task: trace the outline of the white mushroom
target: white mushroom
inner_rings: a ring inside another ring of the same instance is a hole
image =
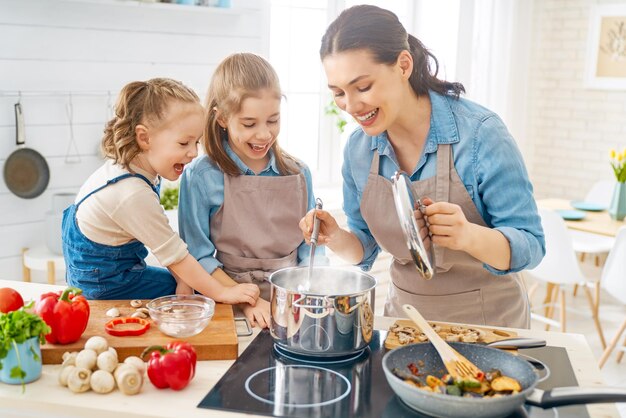
[[[97,393],[105,394],[111,392],[115,387],[115,381],[113,376],[111,373],[104,370],[97,370],[91,375],[90,384],[92,390]]]
[[[142,306],[143,304],[144,303],[140,300],[136,299],[135,300],[131,300],[130,305],[134,308],[138,308]]]
[[[96,364],[97,364],[98,369],[111,373],[115,370],[118,364],[118,360],[116,354],[112,353],[113,352],[107,350],[103,352],[98,355]]]
[[[95,369],[97,359],[97,355],[95,351],[90,349],[85,349],[80,351],[76,357],[75,365],[79,368],[85,368],[91,370]]]
[[[93,336],[86,341],[84,348],[94,350],[98,355],[108,349],[108,344],[107,340],[103,337],[99,336]]]
[[[130,365],[134,367],[138,370],[140,374],[144,374],[146,370],[146,364],[140,357],[134,356],[128,356],[124,361],[124,363]]]
[[[67,376],[67,386],[72,392],[79,393],[87,391],[90,389],[90,384],[91,370],[84,368],[79,367],[75,367]]]
[[[122,363],[117,368],[114,373],[115,380],[121,392],[127,395],[133,395],[140,392],[143,382],[143,377],[136,368],[128,364]]]
[[[65,387],[69,384],[67,382],[69,374],[76,368],[75,365],[67,365],[69,366],[62,367],[59,373],[58,377],[58,381],[60,385]]]
[[[61,366],[65,367],[71,365],[75,365],[75,362],[78,352],[76,351],[72,352],[65,352],[62,356],[63,361]]]
[[[110,352],[114,355],[117,360],[118,358],[118,354],[115,348],[113,347],[109,347],[108,350]]]
[[[107,309],[106,316],[111,317],[118,317],[120,316],[120,312],[119,309],[114,307],[108,310]]]

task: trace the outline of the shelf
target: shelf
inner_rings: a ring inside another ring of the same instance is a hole
[[[87,3],[128,7],[140,7],[148,9],[177,10],[176,11],[190,11],[201,13],[212,13],[227,15],[235,15],[241,13],[240,9],[231,7],[229,8],[206,6],[191,5],[174,3],[165,3],[148,1],[134,0],[65,0],[69,2]]]

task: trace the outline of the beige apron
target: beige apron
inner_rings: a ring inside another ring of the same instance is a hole
[[[530,322],[527,295],[519,274],[493,275],[483,267],[483,263],[465,252],[453,250],[438,246],[434,246],[435,274],[431,280],[424,280],[416,269],[407,248],[395,210],[391,181],[379,175],[379,154],[375,151],[367,183],[361,201],[360,210],[372,234],[382,249],[394,256],[390,269],[391,281],[385,307],[385,315],[405,317],[401,307],[405,303],[413,304],[428,320],[524,328],[529,328]],[[437,154],[437,172],[435,176],[425,180],[412,182],[412,186],[418,196],[431,198],[435,201],[446,201],[460,206],[468,221],[482,226],[486,226],[455,169],[450,144],[439,144]]]
[[[305,177],[301,173],[296,175],[280,176],[258,176],[246,175],[234,176],[224,175],[224,203],[210,221],[211,239],[217,250],[216,258],[223,264],[223,270],[237,282],[257,284],[261,291],[261,297],[269,301],[270,285],[267,280],[272,272],[281,268],[297,266],[297,250],[303,239],[298,223],[307,211],[308,196]]]

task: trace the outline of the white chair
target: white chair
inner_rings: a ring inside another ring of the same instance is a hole
[[[566,301],[565,286],[588,281],[581,270],[573,248],[570,235],[565,223],[559,214],[551,210],[539,209],[546,242],[546,254],[541,263],[534,269],[526,271],[527,275],[538,281],[529,291],[529,295],[533,294],[540,282],[546,282],[546,296],[542,305],[531,312],[531,317],[546,324],[546,331],[552,326],[560,327],[562,332],[566,332]],[[592,317],[603,347],[606,346],[602,330],[592,296],[588,288],[584,287],[591,310]],[[553,320],[553,316],[555,307],[558,307],[560,312],[560,321]],[[538,313],[537,309],[543,309],[543,314]]]
[[[626,226],[622,226],[618,231],[615,244],[606,260],[602,275],[601,281],[603,289],[614,297],[626,307]],[[626,320],[624,320],[615,336],[606,349],[599,361],[599,367],[602,368],[613,350],[614,350],[626,328]],[[620,352],[617,358],[618,363],[626,350],[626,339],[624,345],[619,348]]]
[[[597,267],[599,264],[600,256],[608,254],[614,243],[614,238],[610,237],[581,231],[571,231],[573,246],[575,252],[579,253],[583,262],[586,254],[595,255],[595,261]],[[589,202],[599,204],[608,208],[610,204],[615,183],[613,180],[599,180],[594,183],[585,198],[585,202]]]

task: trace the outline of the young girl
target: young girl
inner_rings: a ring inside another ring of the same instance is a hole
[[[205,269],[218,279],[259,284],[261,295],[256,306],[244,305],[242,310],[251,323],[266,327],[269,322],[269,275],[277,269],[308,262],[309,248],[304,242],[298,226],[299,219],[315,205],[309,168],[279,148],[277,141],[280,128],[281,91],[277,74],[267,61],[255,54],[241,53],[229,56],[217,67],[210,83],[207,100],[207,117],[203,142],[207,155],[197,159],[188,167],[181,179],[179,209],[179,226],[181,235],[188,244],[190,253],[195,256]]]
[[[171,294],[189,294],[194,289],[219,302],[255,304],[259,293],[258,287],[252,284],[236,285],[224,285],[209,275],[187,251],[186,245],[170,227],[159,201],[159,184],[161,176],[171,181],[178,179],[184,168],[197,154],[197,144],[203,132],[204,111],[196,94],[190,89],[178,82],[168,79],[158,78],[153,80],[133,82],[123,88],[117,101],[114,118],[107,123],[102,143],[102,150],[107,159],[103,166],[90,176],[80,190],[75,203],[65,210],[63,220],[63,247],[69,285],[81,288],[87,297],[93,299],[148,299]],[[144,259],[147,254],[146,245],[165,268],[146,266]]]
[[[344,204],[349,230],[342,229],[327,211],[316,211],[321,222],[318,243],[326,245],[345,259],[366,269],[370,269],[381,247],[393,255],[390,273],[392,281],[384,311],[388,316],[403,316],[402,304],[414,304],[427,319],[434,320],[526,328],[530,323],[527,295],[517,272],[538,265],[545,252],[544,236],[525,166],[515,142],[498,116],[477,104],[459,97],[464,90],[462,84],[437,79],[437,60],[416,37],[409,35],[393,13],[375,6],[361,5],[344,10],[328,28],[322,40],[320,55],[336,105],[353,116],[360,126],[351,134],[344,151],[343,177]],[[432,280],[424,280],[418,273],[406,247],[394,206],[390,178],[399,169],[410,175],[413,189],[423,200],[435,254],[436,271]],[[309,237],[313,214],[309,213],[301,224],[305,238]]]

